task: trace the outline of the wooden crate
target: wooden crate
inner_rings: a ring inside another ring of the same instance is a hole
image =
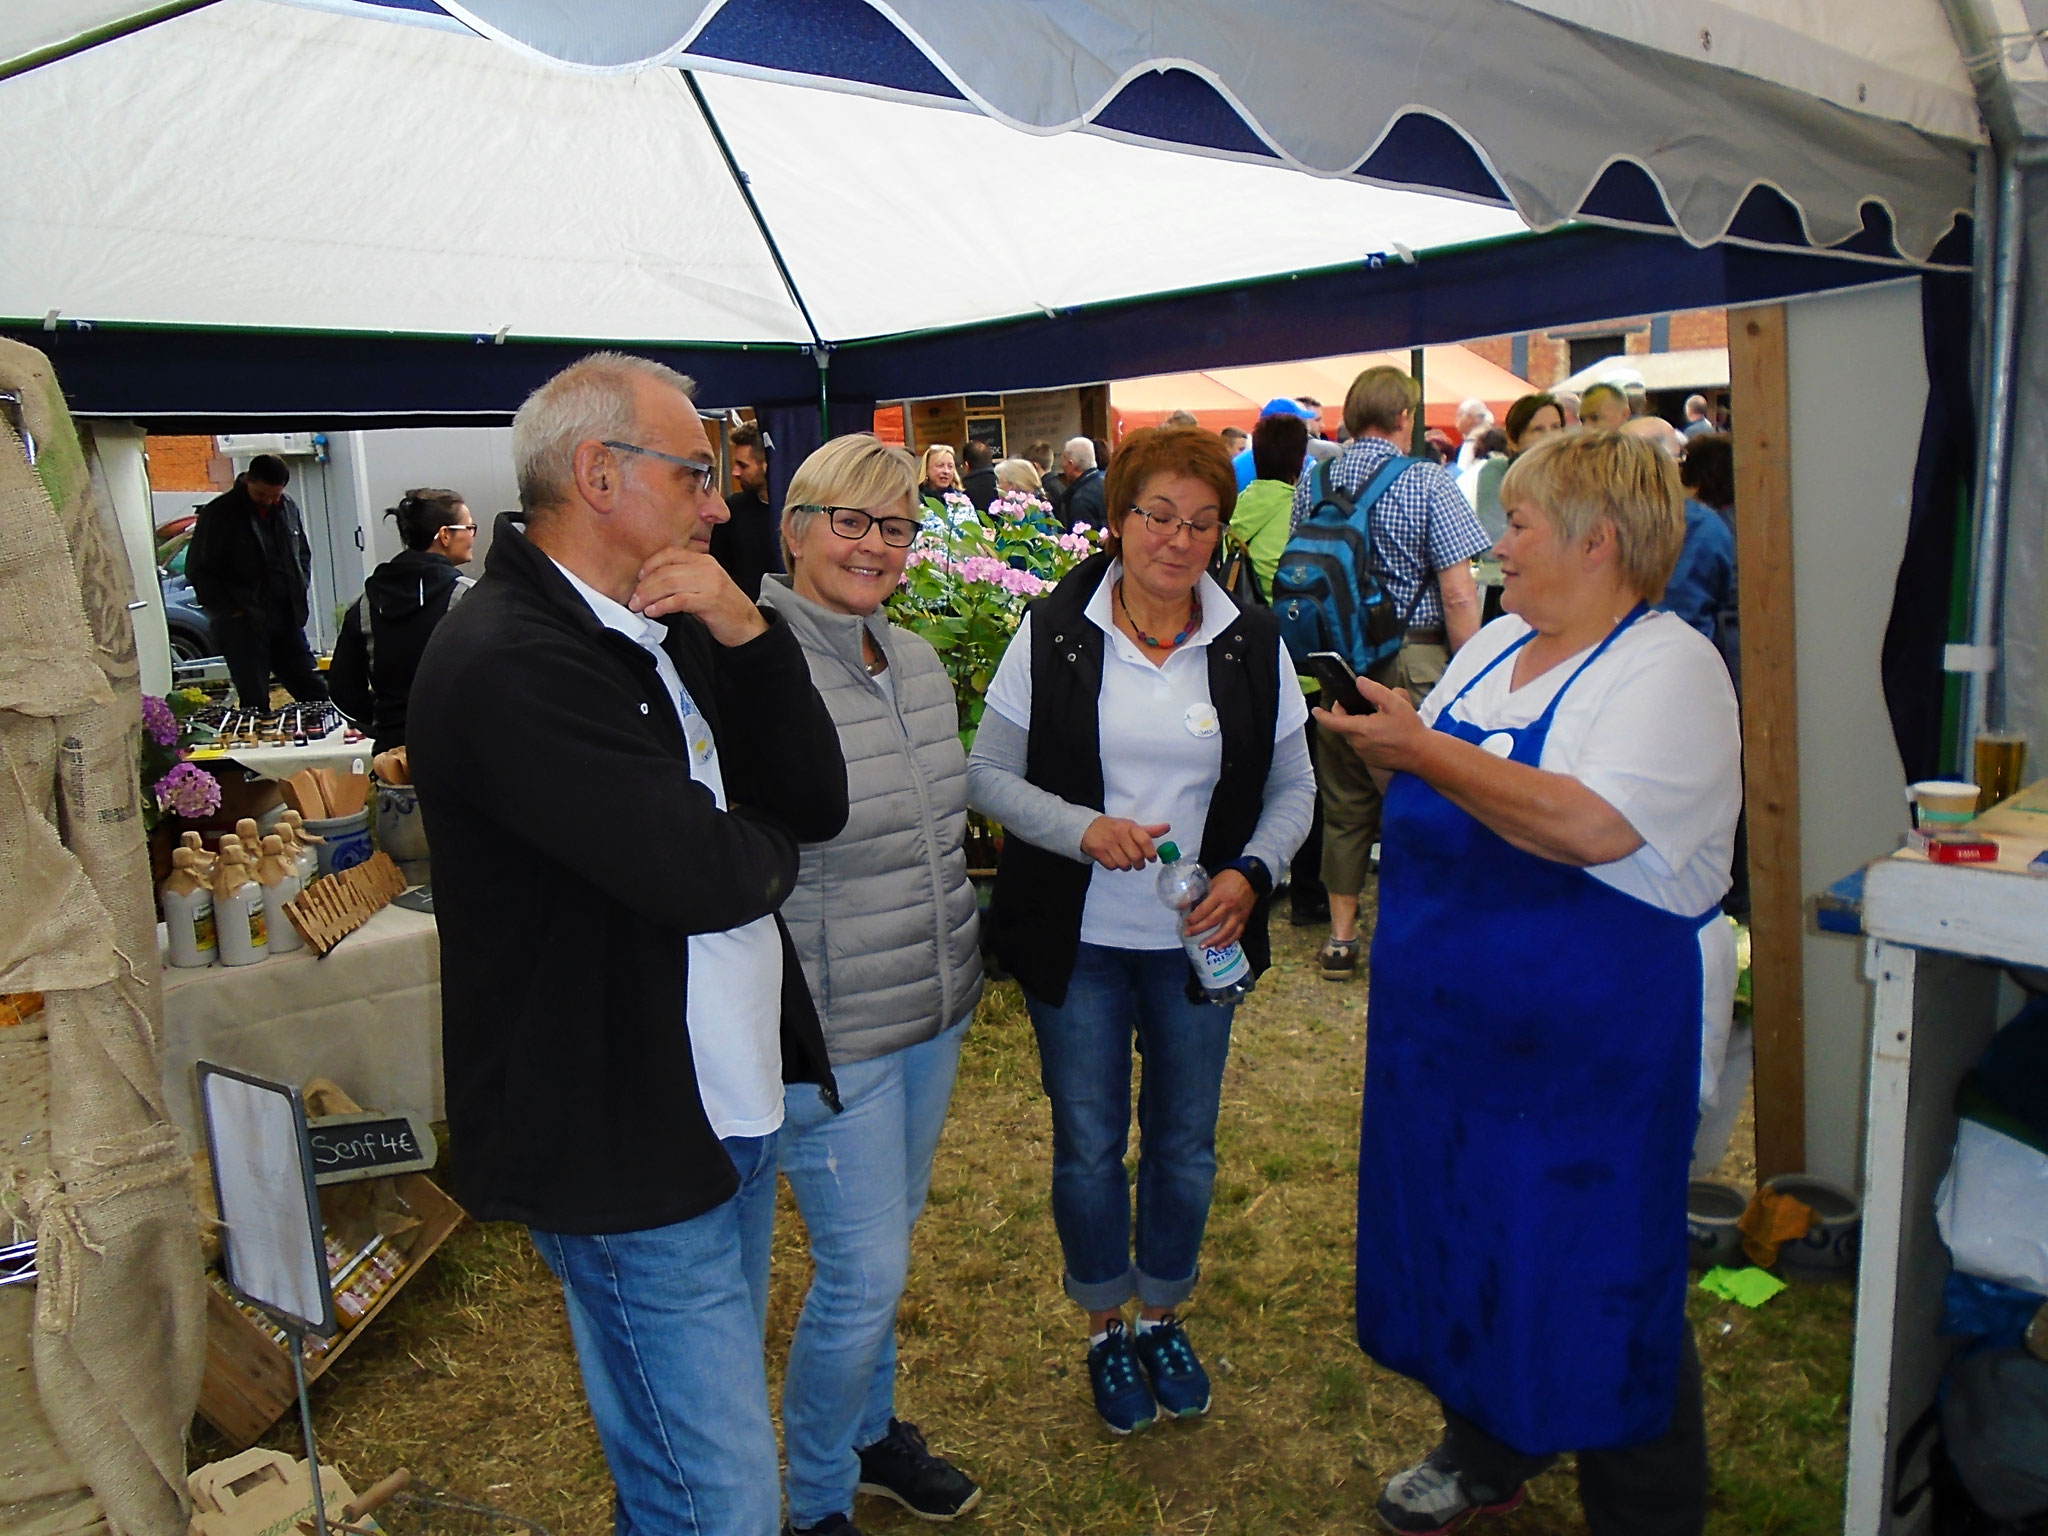
[[[252,1444],[296,1404],[296,1389],[290,1355],[209,1283],[207,1289],[206,1370],[198,1410],[237,1450]],[[405,1267],[354,1325],[337,1336],[324,1353],[306,1362],[308,1384],[324,1375],[416,1275],[442,1243],[467,1217],[460,1206],[422,1173],[395,1176],[393,1186],[422,1222]]]

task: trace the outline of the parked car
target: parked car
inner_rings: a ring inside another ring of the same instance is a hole
[[[189,581],[181,570],[175,572],[159,568],[160,586],[174,668],[219,657],[219,649],[214,640],[209,619],[197,602]]]

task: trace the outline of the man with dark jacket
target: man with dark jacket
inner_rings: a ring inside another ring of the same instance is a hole
[[[849,810],[840,739],[789,627],[749,602],[707,552],[711,528],[725,515],[709,441],[681,376],[648,360],[607,353],[586,358],[538,389],[515,417],[512,443],[524,516],[499,519],[482,581],[437,627],[420,666],[409,708],[409,750],[434,857],[448,1115],[461,1154],[457,1191],[478,1219],[521,1221],[563,1286],[585,1385],[618,1490],[620,1530],[775,1536],[781,1495],[762,1348],[784,1083],[811,1083],[838,1105],[819,1020],[777,909],[796,882],[799,844],[836,836]]]
[[[1084,436],[1078,436],[1065,443],[1062,461],[1066,491],[1062,515],[1063,524],[1070,530],[1081,523],[1098,530],[1105,526],[1104,495],[1105,478],[1098,464],[1098,456],[1094,441]]]
[[[961,488],[978,512],[986,513],[1000,491],[994,467],[995,452],[986,442],[970,438],[964,448],[966,474],[962,477]]]
[[[712,529],[710,552],[750,601],[757,599],[764,575],[785,570],[779,521],[768,499],[769,460],[759,424],[746,421],[733,429],[730,439],[732,466],[738,489],[726,497],[727,519]]]
[[[273,674],[300,703],[329,697],[305,637],[311,558],[300,509],[285,492],[290,473],[280,458],[266,454],[256,456],[232,488],[200,509],[186,558],[186,571],[198,601],[205,610],[242,705],[267,711]]]

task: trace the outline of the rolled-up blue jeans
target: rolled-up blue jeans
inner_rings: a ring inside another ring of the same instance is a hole
[[[688,1221],[642,1231],[598,1236],[531,1232],[536,1248],[563,1286],[581,1374],[617,1491],[615,1536],[776,1536],[780,1527],[779,1464],[768,1399],[763,1343],[776,1192],[776,1135],[724,1140],[742,1182],[735,1197]]]
[[[1116,1309],[1135,1296],[1146,1307],[1171,1308],[1186,1300],[1195,1286],[1215,1175],[1215,1130],[1235,1004],[1192,1003],[1187,999],[1188,963],[1182,950],[1144,951],[1083,944],[1079,950],[1064,1003],[1056,1007],[1026,993],[1053,1121],[1052,1208],[1065,1259],[1067,1295],[1091,1313]],[[1132,1041],[1142,1054],[1135,1234],[1125,1159],[1131,1115]]]
[[[894,1410],[897,1305],[907,1276],[911,1232],[926,1201],[933,1161],[951,1098],[966,1019],[930,1039],[872,1059],[833,1067],[844,1112],[834,1115],[811,1088],[790,1087],[777,1152],[808,1232],[815,1273],[791,1345],[783,1399],[789,1518],[798,1527],[813,1525],[835,1513],[850,1514],[859,1477],[858,1450],[885,1438]]]

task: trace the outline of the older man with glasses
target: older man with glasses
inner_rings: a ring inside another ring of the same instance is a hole
[[[479,587],[434,632],[412,692],[409,745],[435,858],[448,1116],[461,1153],[457,1189],[478,1219],[520,1221],[561,1283],[588,1397],[617,1487],[619,1532],[772,1536],[780,1521],[779,1475],[762,1350],[785,1084],[838,1103],[818,1018],[778,910],[796,882],[799,844],[836,836],[849,809],[839,738],[790,626],[752,604],[708,553],[710,531],[725,515],[708,438],[680,374],[641,358],[598,353],[549,380],[523,404],[512,429],[522,512],[500,518]]]

